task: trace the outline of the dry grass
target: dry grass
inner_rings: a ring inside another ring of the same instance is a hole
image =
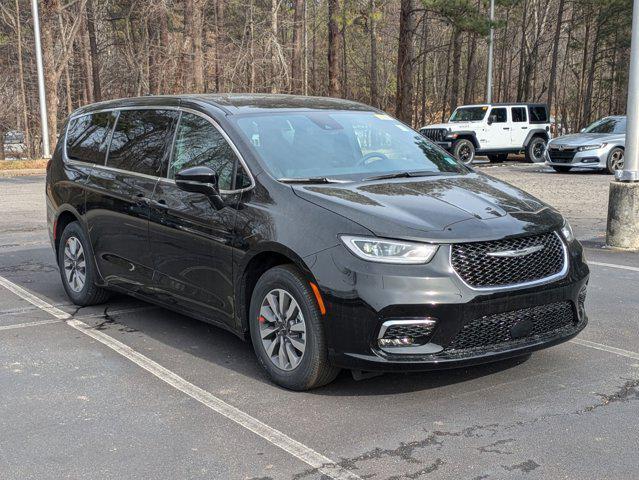
[[[10,160],[0,161],[0,171],[7,170],[36,169],[44,169],[47,164],[47,159],[37,159],[35,160]]]

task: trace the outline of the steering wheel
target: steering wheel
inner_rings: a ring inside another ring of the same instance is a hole
[[[372,152],[363,156],[357,164],[357,166],[366,166],[377,161],[386,161],[390,160],[385,154],[378,152]],[[376,159],[378,160],[371,160]]]

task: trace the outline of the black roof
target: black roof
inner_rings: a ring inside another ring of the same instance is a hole
[[[460,105],[457,107],[476,106],[486,105],[493,106],[542,106],[547,107],[547,104],[542,102],[496,102],[498,103],[492,102],[488,102],[486,103],[480,103],[464,105]]]
[[[227,114],[250,113],[275,109],[300,110],[341,110],[364,111],[379,111],[372,107],[353,101],[329,97],[321,97],[275,94],[229,94],[197,94],[146,96],[111,100],[93,104],[82,107],[73,113],[86,113],[97,110],[135,106],[179,106],[191,102],[209,104],[222,110]]]

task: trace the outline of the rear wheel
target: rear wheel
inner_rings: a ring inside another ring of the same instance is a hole
[[[454,142],[453,147],[453,155],[464,164],[468,165],[472,163],[474,159],[475,155],[475,149],[473,144],[470,140],[464,139],[459,139]]]
[[[566,166],[552,166],[552,168],[556,171],[560,173],[566,173],[570,171],[572,167]]]
[[[527,162],[532,163],[540,163],[544,161],[544,155],[546,148],[546,141],[544,137],[536,136],[531,139],[525,151],[525,158]]]
[[[275,267],[267,271],[258,281],[252,294],[249,321],[252,342],[259,362],[274,382],[286,388],[294,390],[306,390],[322,386],[333,381],[340,370],[329,363],[326,342],[322,324],[322,316],[308,282],[295,267],[288,265]]]
[[[98,278],[94,260],[93,260],[89,241],[78,221],[70,223],[66,226],[60,238],[58,253],[58,263],[63,285],[67,294],[74,304],[82,306],[88,306],[103,303],[109,298],[110,292],[96,285]]]
[[[488,157],[488,158],[491,163],[500,163],[506,161],[508,157],[508,154],[491,154],[486,156]]]
[[[624,166],[624,149],[619,147],[615,147],[609,152],[607,160],[607,169],[608,173],[613,174],[618,170],[622,170]]]

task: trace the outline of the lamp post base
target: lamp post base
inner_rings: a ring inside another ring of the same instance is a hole
[[[639,182],[626,182],[614,181],[610,183],[606,242],[608,246],[613,247],[639,251]]]

